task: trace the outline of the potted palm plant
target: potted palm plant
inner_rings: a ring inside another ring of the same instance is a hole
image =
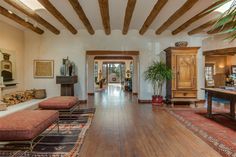
[[[144,71],[145,79],[150,82],[151,82],[153,89],[152,102],[153,105],[158,104],[162,104],[163,102],[163,96],[161,95],[162,93],[163,86],[166,80],[170,80],[172,77],[172,70],[168,67],[167,66],[164,62],[160,61],[153,61],[153,63],[149,66],[147,68],[145,72]]]
[[[218,8],[226,4],[226,3],[230,4],[230,7],[225,10],[217,20],[213,27],[212,27],[211,31],[217,30],[217,33],[220,34],[228,34],[228,37],[225,39],[231,39],[229,40],[234,41],[236,38],[236,23],[235,25],[236,20],[235,15],[236,17],[236,0],[227,0],[223,1],[221,0],[217,0],[221,3],[213,9]],[[212,10],[207,10],[210,11]]]

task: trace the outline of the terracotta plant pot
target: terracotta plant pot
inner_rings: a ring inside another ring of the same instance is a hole
[[[152,98],[152,105],[161,105],[163,102],[163,97],[159,95],[153,95]]]

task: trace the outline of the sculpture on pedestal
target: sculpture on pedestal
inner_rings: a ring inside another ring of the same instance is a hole
[[[68,57],[68,55],[66,59],[65,57],[62,61],[63,65],[61,66],[60,71],[61,76],[74,76],[75,74],[75,66],[74,62],[70,61]]]

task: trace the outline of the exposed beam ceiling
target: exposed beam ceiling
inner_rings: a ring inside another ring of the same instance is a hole
[[[219,5],[223,2],[229,1],[231,0],[220,0],[216,2],[196,15],[195,16],[191,18],[183,24],[173,31],[172,32],[173,35],[175,35],[179,33],[185,29],[193,23],[203,17],[209,14],[219,7],[221,6]]]
[[[235,55],[236,53],[236,47],[232,47],[228,48],[220,49],[205,51],[204,50],[203,55]]]
[[[128,0],[125,14],[123,29],[122,33],[124,34],[124,35],[128,33],[128,31],[130,24],[134,9],[135,8],[136,0]]]
[[[42,17],[35,13],[36,12],[32,10],[25,5],[21,2],[18,0],[4,0],[4,1],[20,11],[33,19],[42,25],[46,28],[50,30],[52,32],[59,35],[60,31],[48,22],[42,18]]]
[[[82,8],[78,0],[69,0],[70,3],[77,14],[82,22],[83,22],[84,26],[87,28],[88,32],[92,35],[95,33],[93,28],[87,17]]]
[[[205,29],[209,27],[214,25],[215,24],[217,20],[212,20],[203,24],[188,32],[188,35],[193,35],[197,34],[201,32]]]
[[[158,0],[156,4],[155,5],[147,18],[144,23],[142,27],[139,32],[142,36],[147,30],[161,10],[165,5],[168,1],[169,0]]]
[[[21,25],[32,30],[33,31],[39,34],[43,34],[44,32],[43,30],[37,27],[34,27],[34,25],[28,22],[27,22],[23,19],[17,15],[9,11],[1,6],[0,7],[0,14],[9,18]]]
[[[109,9],[109,5],[108,0],[98,0],[99,4],[100,10],[101,15],[103,24],[105,31],[105,32],[108,36],[111,32],[110,23]]]
[[[66,19],[53,5],[49,0],[38,0],[50,13],[68,29],[72,34],[76,34],[77,32],[77,31]]]
[[[196,5],[196,2],[200,1],[198,0],[187,0],[189,1],[185,2],[185,4],[174,13],[171,17],[156,30],[156,34],[160,34],[164,31],[172,24],[184,14],[194,6],[195,3]]]

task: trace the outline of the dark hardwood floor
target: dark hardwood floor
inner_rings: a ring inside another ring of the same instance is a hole
[[[85,139],[84,143],[80,152],[80,157],[219,157],[220,155],[213,149],[203,141],[182,125],[173,117],[164,110],[157,107],[153,107],[149,104],[137,104],[137,98],[127,93],[122,92],[118,86],[111,86],[109,89],[95,94],[95,96],[89,96],[88,106],[96,106],[96,113],[92,124]]]

